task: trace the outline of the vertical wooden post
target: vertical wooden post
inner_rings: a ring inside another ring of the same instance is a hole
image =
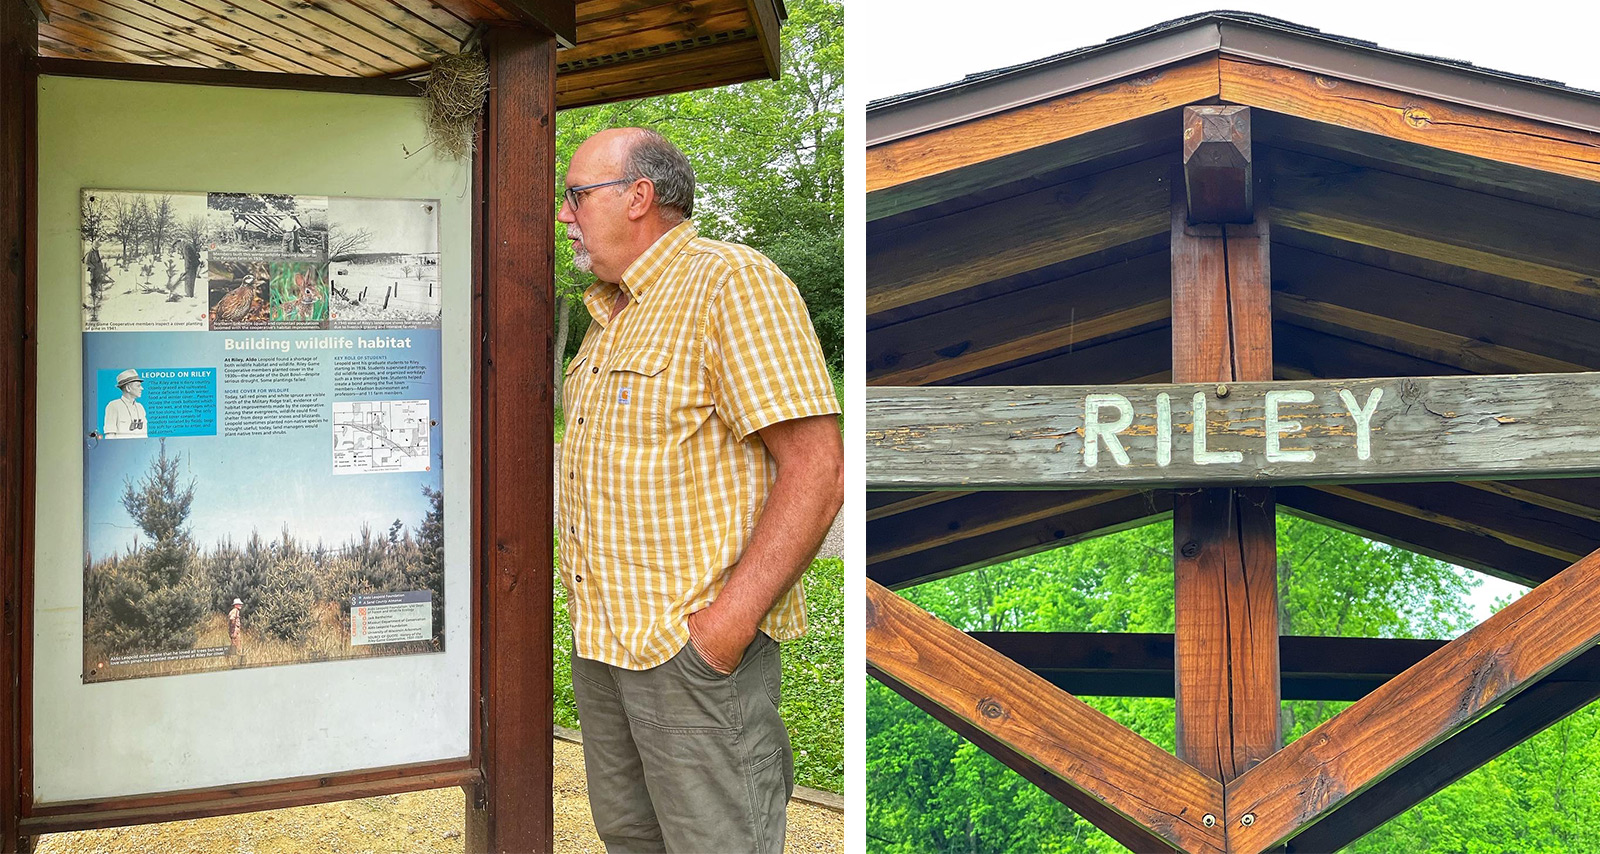
[[[466,849],[475,852],[548,852],[553,850],[553,664],[552,645],[553,451],[552,337],[555,204],[555,37],[530,28],[491,29],[486,40],[492,84],[478,155],[481,263],[481,360],[476,366],[481,414],[477,471],[480,593],[480,757],[484,783],[469,794]]]
[[[19,821],[27,796],[30,740],[24,736],[29,682],[24,654],[32,648],[22,610],[30,605],[28,572],[31,565],[34,448],[33,313],[35,286],[37,71],[37,24],[23,3],[0,3],[0,214],[0,402],[0,503],[0,669],[0,830],[0,851],[32,851],[31,840],[20,836]]]
[[[1277,750],[1281,741],[1274,503],[1270,489],[1205,489],[1174,496],[1177,755],[1218,780],[1229,782]],[[1185,175],[1174,181],[1172,217],[1173,382],[1218,382],[1217,394],[1225,394],[1227,382],[1271,380],[1269,238],[1262,193],[1251,195],[1249,110],[1232,106],[1185,108]],[[1194,223],[1190,208],[1203,188],[1208,211],[1232,211],[1249,202],[1256,215],[1249,224]],[[1228,163],[1243,174],[1218,175]],[[1213,150],[1219,146],[1237,149],[1224,157]],[[1244,197],[1222,198],[1227,189]]]

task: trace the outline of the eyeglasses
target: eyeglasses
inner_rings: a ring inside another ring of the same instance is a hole
[[[564,196],[568,204],[575,210],[579,209],[581,200],[581,194],[586,193],[599,188],[621,184],[630,183],[637,179],[627,178],[622,178],[609,181],[601,182],[573,187],[569,187],[564,190]]]

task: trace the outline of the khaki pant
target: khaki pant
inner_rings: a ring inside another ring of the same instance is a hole
[[[589,798],[597,830],[609,853],[668,852],[680,854],[781,854],[784,846],[786,806],[794,787],[791,744],[778,711],[781,671],[778,644],[760,632],[731,676],[718,675],[688,644],[668,662],[650,670],[632,671],[572,656],[573,681],[582,729]]]

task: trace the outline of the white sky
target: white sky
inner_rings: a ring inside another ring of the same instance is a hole
[[[1266,14],[1336,35],[1375,42],[1384,48],[1449,58],[1496,70],[1555,80],[1579,88],[1600,91],[1600,62],[1596,62],[1595,35],[1600,29],[1600,4],[1527,0],[1511,5],[1417,3],[1404,0],[1346,0],[1336,3],[1251,2],[1247,0],[1134,0],[1096,4],[1057,0],[989,0],[980,4],[950,0],[856,0],[847,6],[847,82],[849,110],[858,117],[868,101],[956,81],[965,75],[1046,57],[1187,15],[1222,8]],[[1490,601],[1522,587],[1480,574],[1483,583],[1471,601],[1480,620],[1488,615]]]
[[[1421,3],[1404,0],[1344,0],[1332,3],[1251,2],[1247,0],[1127,0],[1105,4],[1066,0],[989,0],[979,3],[944,0],[857,0],[847,5],[847,77],[853,104],[951,82],[967,74],[1043,58],[1190,14],[1222,8],[1266,14],[1337,35],[1372,41],[1386,48],[1464,60],[1482,67],[1557,80],[1572,86],[1600,91],[1600,69],[1594,42],[1600,20],[1600,4],[1527,0],[1508,5]]]

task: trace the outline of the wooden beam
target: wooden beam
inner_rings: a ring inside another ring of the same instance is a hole
[[[297,74],[206,68],[196,68],[55,58],[40,58],[40,74],[56,76],[130,80],[216,86],[413,97],[421,95],[421,86],[411,81],[390,79]]]
[[[1162,375],[1155,382],[1170,380],[1170,325],[1164,323],[1148,328],[1136,328],[1126,335],[1099,341],[1029,361],[1009,364],[965,374],[945,380],[941,384],[1026,385],[1046,385],[1066,381],[1102,384],[1132,383],[1144,381],[1153,375]]]
[[[1132,260],[875,329],[867,340],[867,371],[870,383],[877,385],[922,385],[1009,363],[1075,349],[1087,343],[1170,318],[1166,253],[1153,253]]]
[[[1522,481],[1509,483],[1488,481],[1463,483],[1466,486],[1492,492],[1530,504],[1592,521],[1600,522],[1600,479],[1570,479],[1566,480]]]
[[[577,44],[575,0],[480,0],[500,7],[510,13],[510,19],[518,21],[552,35],[562,47],[573,47]]]
[[[902,229],[875,241],[867,257],[867,313],[874,314],[1111,248],[1159,233],[1166,228],[1169,164],[1154,158],[928,222],[919,227]]]
[[[896,687],[920,695],[971,730],[977,730],[1066,784],[1052,792],[1067,805],[1102,823],[1101,828],[1134,851],[1223,852],[1226,847],[1220,820],[1222,813],[1221,786],[1128,729],[869,580],[864,623],[868,665],[898,683]],[[1210,828],[1203,820],[1207,814],[1217,819]]]
[[[867,562],[871,565],[922,552],[1036,521],[1062,516],[1126,497],[1130,493],[1120,490],[1078,490],[1062,492],[969,493],[959,498],[923,508],[868,527]]]
[[[1341,530],[1528,586],[1538,585],[1567,567],[1565,561],[1515,546],[1485,534],[1463,531],[1459,528],[1423,520],[1311,487],[1292,486],[1277,489],[1278,506],[1288,512]]]
[[[969,192],[973,186],[958,179],[940,188],[935,179],[990,161],[1077,137],[1218,95],[1217,58],[1213,55],[1177,63],[1159,70],[1107,82],[1055,98],[869,147],[866,153],[866,170],[868,217],[872,219]]]
[[[1567,662],[1592,648],[1600,638],[1600,551],[1576,563],[1241,776],[1228,786],[1230,851],[1257,854],[1282,845],[1321,820],[1336,820],[1340,809],[1364,791],[1414,763],[1427,761],[1432,750]]]
[[[868,489],[975,488],[1018,489],[1125,488],[1584,476],[1600,472],[1600,459],[1592,451],[1600,437],[1600,373],[1283,381],[1260,383],[1097,386],[870,388],[867,395],[865,472]]]
[[[866,506],[867,510],[865,518],[868,522],[954,499],[972,493],[958,492],[879,492],[867,494]]]
[[[1474,489],[1470,484],[1442,483],[1400,483],[1316,486],[1318,490],[1375,506],[1413,518],[1492,538],[1524,550],[1546,555],[1569,564],[1600,547],[1600,522],[1549,510],[1492,492]]]
[[[486,41],[493,83],[479,155],[483,225],[483,362],[476,366],[483,411],[480,486],[483,519],[477,557],[481,561],[482,697],[479,704],[484,787],[481,808],[469,799],[468,851],[553,851],[554,843],[552,787],[553,745],[552,577],[549,566],[553,533],[553,387],[552,344],[555,187],[555,39],[530,29],[493,28]]]
[[[1423,359],[1316,330],[1283,322],[1274,322],[1274,377],[1281,379],[1336,379],[1366,377],[1399,377],[1457,375],[1470,373],[1464,369]]]
[[[1288,852],[1319,852],[1339,850],[1504,752],[1512,748],[1600,698],[1600,682],[1562,682],[1550,678],[1515,696],[1487,717],[1432,750],[1423,762],[1415,762],[1356,796],[1336,813],[1336,818],[1318,823],[1290,841]],[[1592,652],[1581,657],[1593,659]]]
[[[1600,135],[1355,82],[1227,55],[1219,59],[1219,95],[1223,100],[1477,157],[1591,181],[1600,180]]]
[[[0,851],[32,851],[32,840],[21,835],[20,816],[31,806],[32,756],[32,600],[35,457],[34,435],[35,413],[37,258],[37,35],[35,19],[21,3],[0,3],[0,113],[6,117],[0,121],[0,402],[0,495],[0,770]]]
[[[1586,370],[1600,366],[1600,321],[1561,311],[1300,248],[1280,245],[1274,248],[1275,310],[1282,319],[1436,362],[1456,365],[1475,373],[1497,373]]]
[[[1105,632],[979,632],[968,632],[972,638],[1068,692],[1080,696],[1174,697],[1174,638],[1172,634]],[[1297,636],[1279,636],[1279,654],[1283,700],[1356,701],[1448,643],[1444,640]],[[1551,674],[1541,684],[1580,683],[1600,685],[1600,648],[1583,654]]]
[[[1260,158],[1269,168],[1273,179],[1272,220],[1277,225],[1565,291],[1592,299],[1600,296],[1600,245],[1572,239],[1572,235],[1593,233],[1599,225],[1590,218],[1389,173],[1273,149]]]
[[[1183,111],[1182,154],[1190,223],[1248,223],[1254,218],[1253,190],[1254,176],[1251,148],[1251,108],[1235,105],[1186,106]]]
[[[777,0],[747,0],[747,5],[749,20],[754,24],[771,79],[776,80],[780,78],[782,67],[781,42],[781,29],[782,21],[778,18]]]
[[[937,549],[911,554],[867,565],[867,576],[885,586],[901,588],[952,575],[966,570],[1028,555],[1128,529],[1164,518],[1171,513],[1172,501],[1170,491],[1124,493],[1116,499],[1066,511],[1056,515],[1022,523],[989,533],[950,542]],[[868,539],[873,538],[873,527],[893,520],[868,524]]]

